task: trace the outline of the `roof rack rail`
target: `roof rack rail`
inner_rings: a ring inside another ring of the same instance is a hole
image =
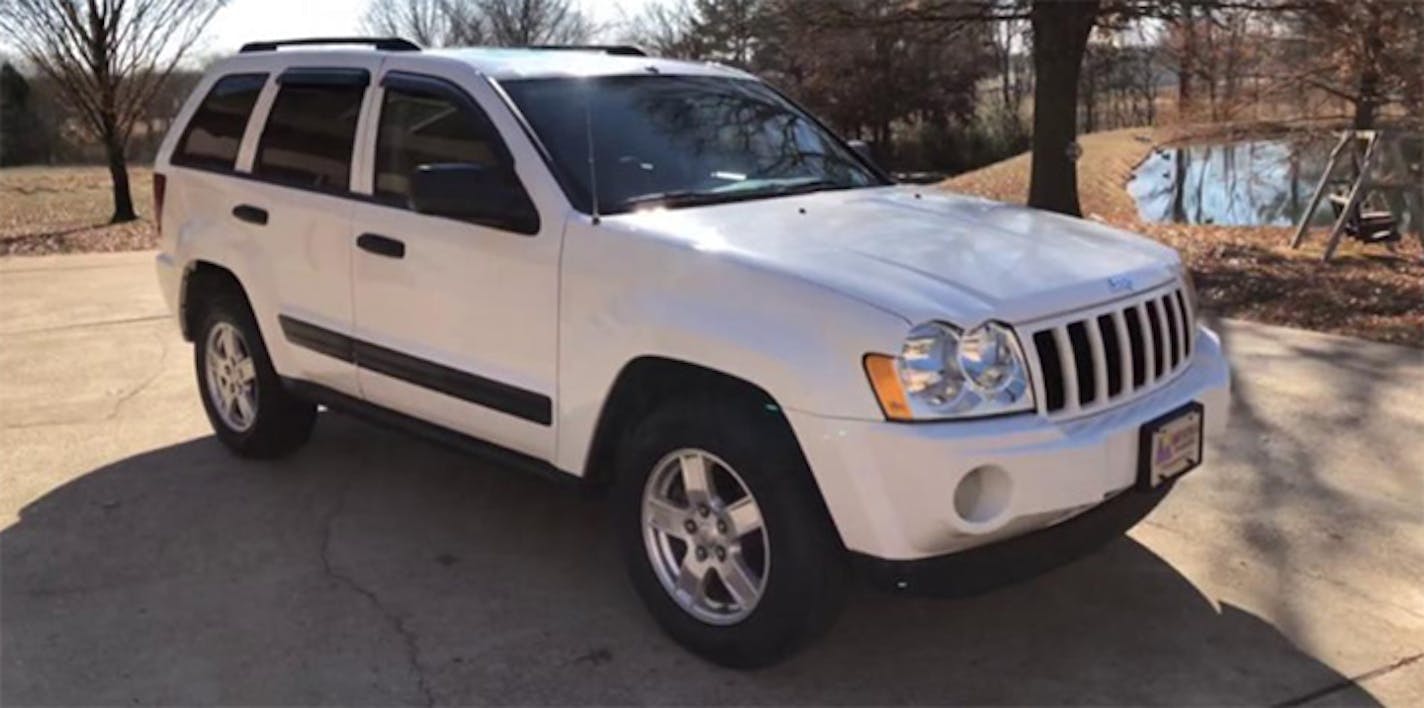
[[[647,52],[638,46],[630,45],[568,45],[547,44],[543,45],[527,45],[520,48],[535,50],[576,51],[595,51],[617,56],[625,56],[644,57],[649,56]]]
[[[317,37],[270,41],[256,41],[247,43],[241,46],[239,53],[274,51],[281,47],[318,45],[349,44],[371,45],[375,50],[392,51],[421,51],[420,46],[408,40],[395,37]]]

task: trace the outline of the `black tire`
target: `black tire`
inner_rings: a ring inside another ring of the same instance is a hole
[[[274,369],[250,307],[241,294],[225,291],[215,294],[205,302],[198,329],[194,333],[194,361],[198,387],[205,411],[218,439],[239,456],[253,458],[275,458],[287,455],[299,448],[309,439],[316,419],[316,405],[289,394]],[[244,430],[235,429],[225,421],[219,411],[207,378],[206,365],[209,336],[213,329],[224,323],[236,328],[253,362],[255,371],[256,411],[252,424]]]
[[[664,405],[641,422],[619,451],[618,475],[612,496],[613,518],[633,585],[663,630],[689,650],[719,665],[735,668],[760,668],[784,660],[829,628],[844,601],[848,560],[792,433],[781,414],[758,402],[733,397],[726,400],[709,400]],[[685,610],[665,591],[645,545],[642,510],[644,489],[655,469],[671,452],[686,448],[706,450],[733,468],[754,497],[763,518],[770,558],[763,594],[749,615],[733,625],[707,623]]]

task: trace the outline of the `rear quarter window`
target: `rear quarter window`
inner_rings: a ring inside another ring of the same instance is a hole
[[[215,82],[189,122],[171,160],[175,164],[221,170],[233,170],[245,130],[254,105],[267,79],[267,73],[226,75]]]
[[[293,187],[331,192],[344,192],[348,189],[355,133],[365,90],[365,85],[283,83],[273,104],[260,140],[253,172],[255,176]]]

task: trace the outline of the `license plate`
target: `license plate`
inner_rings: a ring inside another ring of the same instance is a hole
[[[1204,410],[1200,403],[1193,402],[1142,425],[1140,435],[1137,485],[1139,489],[1150,490],[1182,475],[1199,465],[1202,459]]]

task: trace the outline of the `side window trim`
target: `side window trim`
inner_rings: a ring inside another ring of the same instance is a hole
[[[278,78],[278,83],[282,85],[303,86],[340,86],[353,87],[370,85],[370,72],[363,68],[339,67],[294,67],[283,71]]]
[[[488,112],[467,92],[452,81],[435,76],[395,70],[386,73],[379,84],[384,89],[394,89],[411,93],[416,93],[449,100],[472,113],[495,139],[493,145],[500,160],[513,170],[515,160],[502,135],[489,117]],[[375,145],[379,142],[379,122],[376,126]]]
[[[255,163],[258,146],[270,114],[279,86],[274,76],[269,75],[268,79],[255,104],[240,146],[234,170],[237,175],[247,178],[253,178],[251,173]]]
[[[373,118],[368,142],[369,154],[362,186],[366,192],[355,196],[375,205],[407,212],[429,218],[450,218],[431,214],[420,214],[406,206],[376,196],[376,174],[381,131],[387,91],[394,90],[448,100],[472,114],[492,137],[492,145],[499,160],[510,170],[538,219],[538,208],[527,187],[517,173],[515,159],[502,133],[484,108],[474,97],[456,83],[443,77],[400,70],[391,70],[386,72],[378,83],[379,91],[368,92],[377,94],[369,113]],[[533,231],[515,230],[483,223],[455,220],[509,233],[535,237],[540,230],[537,226]]]
[[[254,119],[262,108],[262,99],[270,83],[271,73],[260,71],[244,71],[221,75],[214,80],[187,120],[182,133],[174,146],[169,162],[175,166],[221,173],[229,173],[238,171],[241,164],[243,150],[253,125]],[[197,119],[219,85],[224,81],[237,78],[259,78],[264,82],[257,97],[248,113],[246,122],[238,143],[238,148],[231,168],[222,168],[189,159],[184,151],[190,136],[197,124]]]
[[[239,176],[265,184],[317,194],[360,201],[369,200],[369,196],[352,190],[362,136],[361,129],[367,103],[372,92],[370,69],[356,67],[292,67],[270,78],[253,111],[253,119],[261,112],[261,122],[250,121],[238,159]],[[341,189],[323,189],[256,174],[257,159],[263,137],[269,125],[282,86],[305,87],[361,87],[363,91],[355,132],[353,136],[346,183]]]

